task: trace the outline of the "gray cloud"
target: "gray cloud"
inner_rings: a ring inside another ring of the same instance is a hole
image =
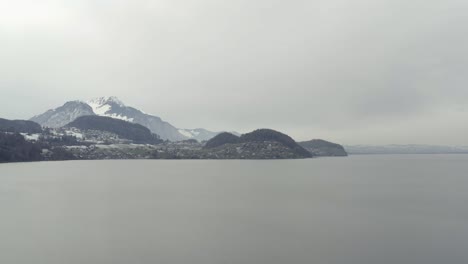
[[[203,127],[215,130],[224,129],[246,131],[259,127],[269,127],[284,131],[299,139],[322,137],[347,143],[409,143],[468,144],[466,139],[468,111],[467,106],[468,95],[466,70],[468,61],[467,2],[459,0],[435,1],[372,0],[284,1],[259,0],[253,1],[176,0],[144,1],[12,1],[0,0],[0,114],[7,118],[26,118],[73,99],[84,99],[105,95],[116,95],[128,104],[157,115],[179,127]]]

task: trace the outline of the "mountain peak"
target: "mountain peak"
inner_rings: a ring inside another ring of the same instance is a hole
[[[105,97],[100,97],[94,98],[86,102],[94,108],[93,106],[95,106],[99,107],[109,103],[113,103],[123,107],[124,105],[125,107],[124,103],[115,96],[103,96]]]
[[[105,96],[107,97],[102,97],[94,98],[86,102],[93,110],[93,111],[96,115],[105,116],[106,116],[109,110],[111,110],[113,105],[116,105],[120,107],[125,107],[125,106],[122,101],[120,101],[117,97],[113,96]]]
[[[94,115],[93,109],[87,104],[83,102],[79,101],[68,101],[64,105],[54,109],[51,109],[42,114],[34,116],[30,120],[40,124],[41,125],[47,127],[60,127],[69,123],[74,120],[78,117],[88,115]]]

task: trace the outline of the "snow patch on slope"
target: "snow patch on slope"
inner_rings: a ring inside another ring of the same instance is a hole
[[[112,107],[109,103],[111,102],[118,105],[124,107],[125,105],[116,97],[113,96],[109,97],[102,97],[93,99],[86,102],[93,110],[93,111],[96,115],[101,116],[109,117],[122,120],[129,122],[133,122],[135,118],[130,118],[126,116],[118,114],[113,113],[109,113],[112,108]]]
[[[30,141],[38,141],[39,138],[41,134],[32,134],[24,133],[20,133],[24,138],[25,140]]]
[[[178,132],[184,136],[189,138],[193,138],[194,136],[190,131],[182,129],[179,129]]]
[[[107,104],[103,105],[94,104],[88,103],[88,104],[93,110],[93,111],[96,115],[105,116],[107,112],[111,109],[111,106]]]
[[[102,116],[112,117],[111,118],[123,120],[129,122],[133,122],[134,120],[134,118],[129,118],[126,116],[114,114],[106,114]]]
[[[66,135],[71,136],[73,136],[79,139],[83,139],[84,138],[83,134],[75,131],[70,130],[66,130],[68,131],[65,131]]]

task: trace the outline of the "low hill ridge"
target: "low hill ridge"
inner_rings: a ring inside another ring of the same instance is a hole
[[[320,139],[313,139],[313,140],[301,142],[297,143],[307,150],[313,154],[311,155],[323,157],[328,156],[346,156],[348,155],[346,151],[342,145],[327,141]]]
[[[280,132],[270,129],[259,129],[252,132],[242,135],[239,137],[227,132],[222,133],[216,136],[207,142],[204,148],[209,150],[227,148],[235,148],[239,155],[246,153],[244,157],[249,158],[305,158],[312,157],[311,153],[299,145],[289,136]],[[230,151],[230,155],[238,159],[238,157],[234,151]],[[272,151],[272,147],[275,147],[275,151]]]
[[[0,131],[3,132],[7,132],[28,133],[41,133],[42,129],[40,125],[32,121],[20,120],[11,120],[0,118]]]

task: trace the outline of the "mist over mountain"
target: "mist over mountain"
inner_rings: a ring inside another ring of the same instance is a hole
[[[348,145],[344,146],[346,150],[349,154],[357,155],[378,154],[468,154],[468,146],[453,146],[431,145],[412,144],[404,145],[400,145],[394,144],[392,145]]]

